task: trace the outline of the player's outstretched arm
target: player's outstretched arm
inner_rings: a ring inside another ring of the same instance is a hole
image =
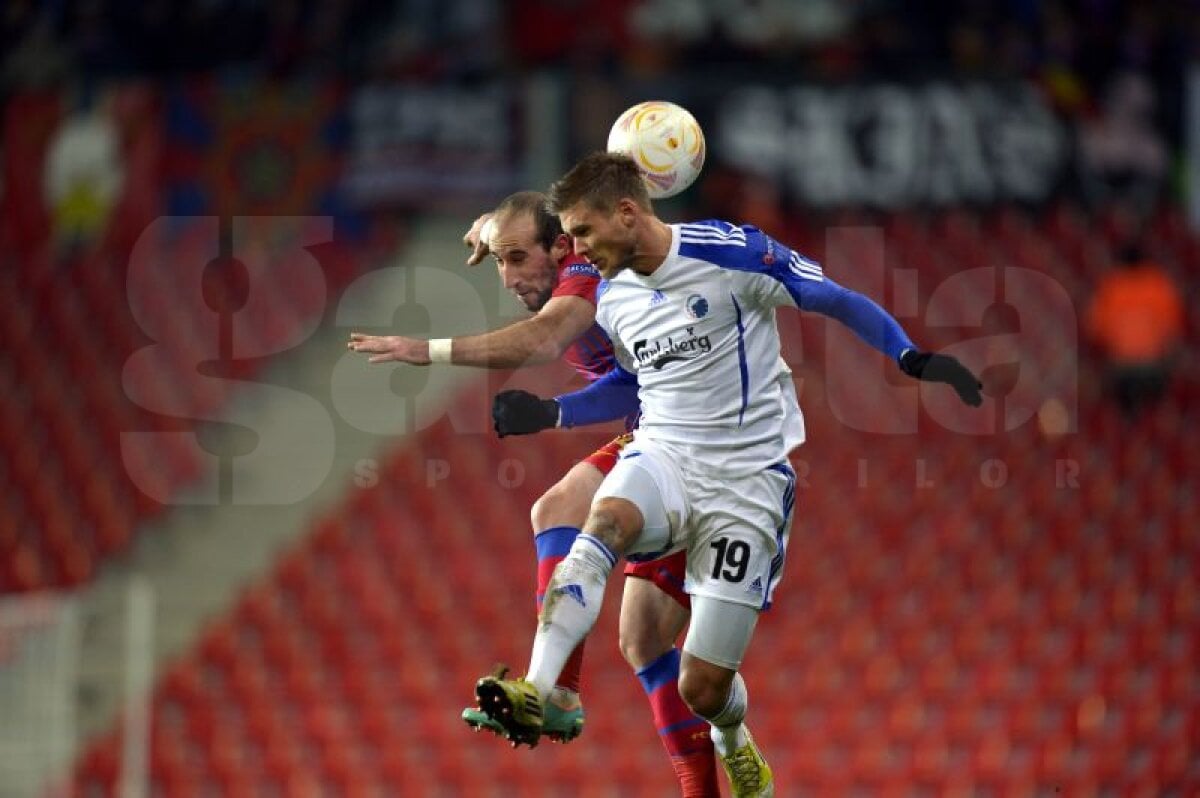
[[[407,363],[417,365],[426,365],[430,363],[429,341],[401,336],[378,336],[352,332],[347,347],[352,351],[368,354],[368,362],[373,364],[391,362]]]
[[[803,310],[817,312],[835,319],[847,326],[874,348],[896,361],[903,372],[920,380],[949,383],[965,403],[978,407],[982,401],[982,385],[974,374],[953,357],[919,351],[895,318],[867,296],[839,285],[828,277],[817,263],[789,249],[752,226],[737,227],[718,220],[682,226],[680,253],[687,251],[734,270],[754,274],[748,289],[753,299],[774,306],[793,304]]]
[[[965,404],[978,407],[982,402],[982,385],[976,376],[956,359],[950,356],[920,351],[894,317],[868,297],[838,284],[825,275],[816,263],[790,252],[786,261],[764,271],[784,286],[791,299],[800,309],[820,313],[835,319],[851,329],[868,344],[896,361],[905,374],[924,381],[941,382],[951,385]]]
[[[503,391],[494,398],[492,411],[494,428],[498,436],[530,434],[557,427],[567,428],[605,422],[627,417],[639,409],[636,376],[618,366],[601,378],[580,390],[545,400],[531,393],[520,390]]]
[[[347,346],[352,351],[368,354],[370,364],[396,362],[417,365],[444,363],[485,368],[512,368],[549,362],[560,357],[569,345],[595,323],[595,305],[579,296],[559,296],[550,300],[535,316],[484,334],[443,339],[424,340],[398,336],[375,336],[354,332]]]
[[[826,277],[820,281],[798,279],[792,296],[799,294],[800,308],[818,312],[836,319],[852,329],[863,339],[881,352],[895,359],[904,373],[920,380],[946,383],[952,386],[965,404],[978,407],[982,402],[981,383],[973,373],[952,356],[919,351],[897,320],[876,303],[866,296],[837,284]]]
[[[976,376],[956,359],[950,356],[919,351],[897,320],[876,303],[866,296],[837,284],[826,277],[819,282],[801,279],[793,295],[800,294],[800,308],[818,312],[836,319],[852,329],[869,344],[895,360],[904,373],[920,380],[950,384],[964,403],[978,407],[982,402],[981,383]]]

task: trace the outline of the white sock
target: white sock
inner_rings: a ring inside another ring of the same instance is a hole
[[[587,534],[580,534],[574,541],[568,554],[556,567],[546,591],[526,678],[535,685],[543,702],[547,699],[568,657],[593,626],[599,614],[607,579],[617,560],[616,555],[597,539]]]
[[[725,705],[716,715],[706,718],[711,724],[710,735],[718,754],[725,757],[745,745],[748,739],[743,721],[748,707],[748,695],[742,676],[736,672]]]

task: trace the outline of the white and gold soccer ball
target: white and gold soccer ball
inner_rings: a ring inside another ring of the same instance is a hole
[[[607,143],[607,151],[627,154],[638,164],[652,199],[668,198],[680,193],[693,183],[703,167],[706,149],[703,131],[690,112],[679,105],[664,101],[649,101],[634,105],[621,114],[611,128]]]

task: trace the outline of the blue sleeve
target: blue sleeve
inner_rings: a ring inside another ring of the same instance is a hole
[[[640,406],[638,398],[638,383],[634,374],[617,365],[602,377],[581,390],[555,397],[560,407],[560,426],[565,428],[598,423],[624,418],[637,411]]]
[[[868,297],[839,285],[825,276],[819,264],[789,249],[752,226],[736,226],[720,220],[708,220],[680,226],[680,255],[701,259],[731,270],[767,275],[782,284],[798,308],[831,317],[846,325],[877,350],[896,360],[905,349],[916,348],[896,319]]]
[[[897,361],[904,350],[916,347],[897,321],[874,301],[864,295],[844,287],[827,278],[818,282],[793,278],[781,280],[799,307],[834,318],[851,329],[869,344],[886,355]]]

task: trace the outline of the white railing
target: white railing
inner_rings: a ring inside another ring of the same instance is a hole
[[[23,798],[41,795],[46,789],[48,780],[68,764],[74,753],[77,735],[75,714],[80,642],[80,612],[78,595],[71,593],[40,593],[0,597],[0,795],[4,798]]]
[[[148,696],[153,677],[154,592],[148,581],[135,575],[124,588],[123,602],[97,602],[87,591],[0,596],[0,798],[57,798],[69,795],[72,767],[81,745],[77,713],[81,674],[81,656],[97,657],[98,651],[84,648],[83,619],[101,610],[122,616],[114,620],[123,633],[120,648],[105,656],[115,680],[112,689],[121,697],[117,714],[124,727],[116,794],[124,798],[145,798],[148,794],[149,730]]]

